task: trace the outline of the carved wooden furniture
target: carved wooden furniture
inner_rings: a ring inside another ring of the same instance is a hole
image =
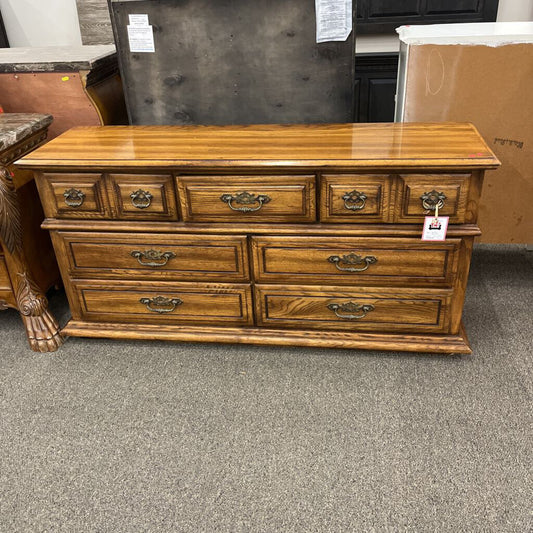
[[[21,168],[34,170],[47,218],[43,226],[50,230],[73,315],[64,332],[69,335],[103,337],[258,343],[457,353],[470,352],[461,318],[473,240],[480,232],[475,222],[484,171],[500,164],[472,125],[466,124],[345,124],[337,125],[248,126],[75,128],[20,161]],[[421,236],[423,217],[432,213],[439,202],[441,214],[451,217],[446,242],[423,242]]]
[[[59,273],[48,234],[39,227],[44,217],[31,172],[16,169],[12,163],[19,157],[27,154],[46,140],[48,126],[52,123],[52,117],[48,115],[30,114],[0,114],[0,309],[11,307],[19,310],[26,329],[30,345],[33,350],[43,352],[55,350],[63,343],[57,323],[48,310],[44,292],[59,280]]]
[[[54,121],[49,130],[50,139],[74,126],[89,125],[111,125],[128,123],[121,80],[119,75],[117,58],[114,45],[48,47],[21,47],[0,49],[0,72],[1,102],[5,112],[41,113],[45,112],[54,115]]]

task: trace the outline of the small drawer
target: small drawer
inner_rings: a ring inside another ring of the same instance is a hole
[[[390,221],[391,213],[391,204],[392,178],[388,175],[365,175],[351,174],[335,175],[323,174],[321,178],[321,189],[320,218],[322,222],[335,223],[365,223],[386,222]]]
[[[108,233],[94,234],[82,232],[68,232],[59,231],[51,233],[58,257],[64,257],[68,262],[69,276],[90,278],[91,277],[123,279],[138,278],[166,280],[183,280],[200,281],[204,280],[229,281],[247,281],[249,277],[246,240],[246,236],[226,236],[154,234],[138,234]]]
[[[251,291],[249,285],[228,285],[137,281],[123,282],[116,281],[103,283],[97,281],[80,280],[72,282],[72,292],[77,301],[72,306],[73,318],[102,322],[181,324],[196,325],[204,324],[227,325],[248,325],[253,323],[253,315],[251,301]]]
[[[424,217],[435,213],[435,205],[439,204],[439,215],[450,217],[449,222],[454,224],[474,221],[465,219],[471,174],[456,175],[426,174],[412,175],[399,175],[398,200],[396,207],[395,222],[423,222]]]
[[[111,217],[111,211],[104,184],[103,176],[99,174],[79,174],[45,173],[37,176],[37,185],[46,216],[52,218],[69,218],[102,219]]]
[[[460,239],[449,239],[442,243],[427,243],[417,239],[386,238],[380,239],[373,238],[309,237],[288,237],[284,236],[268,237],[252,237],[252,246],[255,277],[260,282],[281,282],[294,283],[364,285],[364,283],[393,285],[451,285],[458,267]]]
[[[345,287],[322,287],[296,286],[256,285],[256,310],[258,325],[272,327],[281,327],[307,329],[347,330],[351,331],[412,332],[445,333],[449,327],[449,310],[452,290],[423,289],[367,288],[350,289]]]
[[[177,180],[182,217],[185,221],[206,222],[212,221],[225,222],[248,222],[252,220],[256,222],[310,222],[316,220],[315,195],[315,176],[179,176]]]
[[[147,175],[125,174],[108,174],[110,190],[114,200],[118,219],[129,220],[177,220],[177,213],[173,179],[171,175]]]

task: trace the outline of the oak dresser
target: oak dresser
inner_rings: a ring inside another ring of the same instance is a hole
[[[74,336],[315,346],[451,353],[471,352],[461,320],[473,241],[480,233],[476,220],[484,171],[500,164],[471,124],[412,124],[269,125],[257,126],[150,126],[85,127],[72,129],[20,160],[19,167],[34,170],[46,217],[43,227],[50,231],[73,315],[63,333]],[[449,216],[450,226],[445,242],[421,241],[423,220],[438,207],[441,215]]]

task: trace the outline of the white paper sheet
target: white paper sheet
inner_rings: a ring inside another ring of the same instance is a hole
[[[148,16],[147,14],[129,14],[129,25],[132,26],[141,26],[145,27],[149,25],[149,21]]]
[[[155,52],[155,49],[153,33],[153,29],[151,25],[145,26],[137,26],[127,25],[130,52]]]
[[[315,0],[316,22],[316,43],[331,41],[346,41],[352,30],[352,0]]]

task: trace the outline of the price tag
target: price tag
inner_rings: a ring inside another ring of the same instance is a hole
[[[445,241],[449,219],[449,217],[447,216],[438,217],[432,216],[425,217],[423,232],[422,235],[422,240],[427,241]]]
[[[435,214],[432,216],[425,216],[424,225],[422,235],[422,240],[427,241],[445,241],[449,219],[448,215],[439,217],[439,208],[438,204],[435,208]]]

